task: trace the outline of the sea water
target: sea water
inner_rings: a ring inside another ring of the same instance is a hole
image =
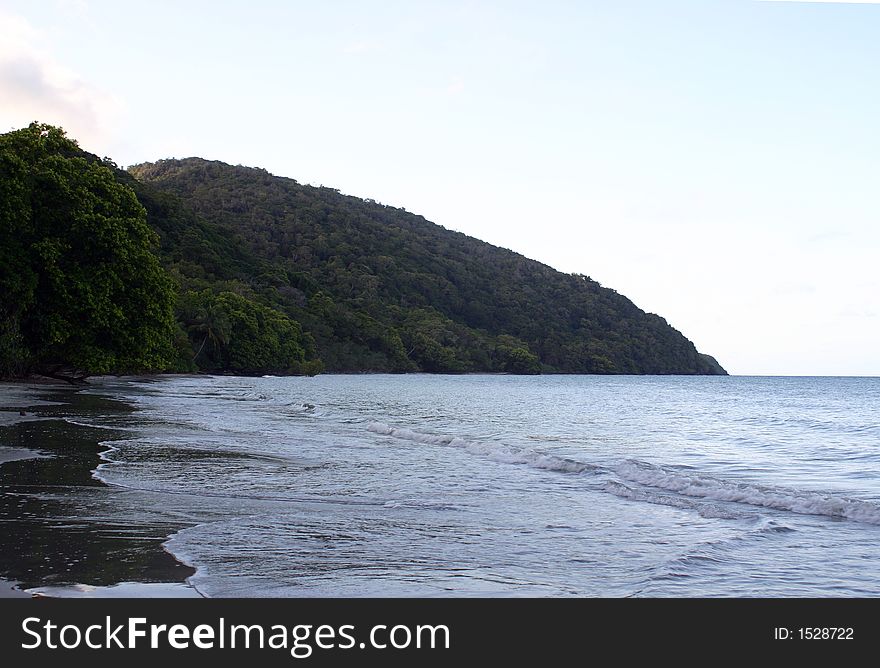
[[[186,526],[169,537],[165,548],[196,570],[189,582],[206,596],[877,596],[880,590],[880,378],[823,378],[443,375],[323,375],[313,378],[178,377],[104,381],[89,391],[124,399],[138,409],[113,423],[128,435],[112,443],[95,475],[116,490],[112,512],[117,523],[155,511]]]

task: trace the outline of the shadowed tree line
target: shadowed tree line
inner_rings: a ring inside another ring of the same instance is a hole
[[[308,344],[299,324],[285,314],[235,292],[183,292],[160,253],[160,236],[148,221],[147,212],[127,181],[131,180],[112,163],[83,152],[61,129],[34,123],[27,128],[0,136],[0,376],[10,377],[39,374],[78,383],[92,374],[155,371],[226,371],[240,373],[315,373],[321,364],[306,355]]]
[[[0,137],[0,281],[3,321],[0,325],[0,375],[43,373],[75,379],[93,373],[144,371],[189,371],[314,374],[324,368],[335,371],[569,373],[724,373],[720,366],[658,316],[644,313],[626,298],[581,275],[564,274],[512,252],[442,228],[404,210],[275,177],[264,171],[193,158],[139,165],[122,172],[113,162],[85,153],[59,129],[36,124]]]

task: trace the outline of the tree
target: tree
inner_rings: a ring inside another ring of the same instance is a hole
[[[642,311],[624,296],[603,287],[585,275],[566,275],[522,256],[448,230],[399,209],[271,175],[262,170],[193,158],[139,165],[129,169],[137,193],[160,193],[190,209],[193,216],[162,216],[162,208],[146,205],[163,237],[163,251],[190,289],[222,291],[224,280],[244,283],[260,302],[300,322],[314,340],[321,357],[331,370],[471,372],[475,371],[597,373],[723,373],[723,369],[701,355],[688,340],[659,317]]]
[[[519,374],[540,374],[541,368],[538,357],[532,353],[524,342],[509,335],[499,335],[497,339],[496,353],[499,359],[502,371]]]
[[[219,306],[210,291],[206,290],[201,292],[189,292],[181,295],[178,305],[177,316],[188,335],[196,339],[201,336],[201,341],[192,358],[197,364],[200,357],[204,353],[206,359],[211,359],[220,355],[227,344],[231,327],[227,312]],[[210,344],[206,351],[206,344]],[[209,367],[210,363],[203,365]]]
[[[318,361],[305,361],[304,337],[299,323],[278,311],[255,302],[241,295],[228,291],[215,294],[208,289],[197,292],[187,292],[181,295],[178,306],[178,316],[187,332],[194,352],[193,359],[200,369],[212,371],[223,371],[248,374],[275,372],[312,375],[320,370]]]
[[[0,374],[11,375],[34,372],[77,380],[91,374],[166,369],[174,360],[174,285],[153,252],[159,240],[146,221],[146,212],[131,189],[119,183],[109,167],[85,153],[60,128],[34,123],[27,128],[0,135],[0,310],[5,325],[0,329]]]

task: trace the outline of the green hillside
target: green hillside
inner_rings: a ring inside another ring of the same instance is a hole
[[[630,300],[582,275],[567,275],[520,255],[446,229],[407,211],[274,176],[264,171],[193,158],[138,165],[125,171],[84,151],[59,128],[36,124],[0,137],[0,377],[38,373],[76,380],[92,374],[149,371],[202,371],[244,374],[313,374],[322,371],[723,374],[724,370],[660,317],[642,312]]]
[[[214,279],[239,280],[278,309],[297,319],[314,339],[316,351],[328,370],[360,370],[461,372],[472,371],[693,374],[724,373],[715,360],[697,352],[692,343],[656,315],[644,313],[628,299],[584,276],[563,274],[543,264],[442,227],[406,211],[275,176],[261,170],[190,158],[134,166],[128,171],[144,185],[135,186],[163,240],[163,253],[183,283],[206,289]],[[184,235],[147,201],[146,189],[178,198],[195,216]]]

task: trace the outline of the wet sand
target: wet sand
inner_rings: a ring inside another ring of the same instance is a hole
[[[147,519],[136,527],[115,522],[112,510],[115,495],[125,492],[106,485],[91,475],[101,461],[99,453],[109,448],[103,444],[127,435],[123,430],[98,428],[74,423],[69,420],[100,418],[100,424],[109,424],[132,411],[130,406],[107,397],[83,393],[81,389],[1,383],[0,388],[0,520],[4,521],[0,538],[0,596],[29,596],[24,589],[51,596],[166,596],[199,595],[184,582],[195,570],[175,560],[161,545],[169,535],[183,527]]]
[[[18,583],[10,581],[0,578],[0,599],[17,598],[33,598],[32,594],[23,591],[18,587]]]

